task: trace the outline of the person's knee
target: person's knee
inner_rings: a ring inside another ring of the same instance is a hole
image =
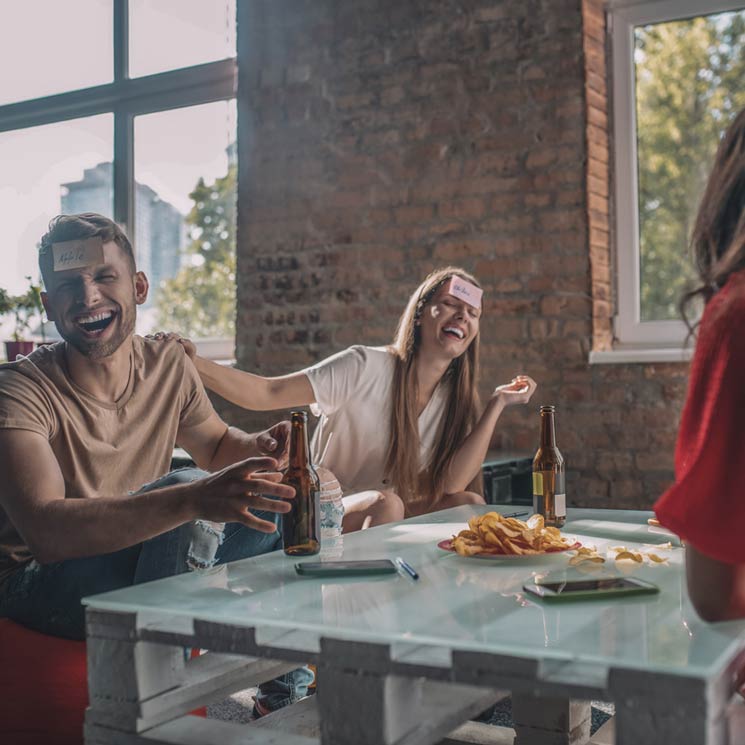
[[[339,483],[334,473],[329,469],[322,466],[317,466],[316,471],[322,488],[333,488],[339,484]]]
[[[403,501],[399,495],[389,491],[379,492],[378,503],[380,509],[385,515],[388,520],[392,522],[404,519],[405,511],[405,506]]]
[[[486,504],[484,497],[476,492],[465,491],[452,494],[447,497],[449,503],[454,506],[459,505],[481,505]]]

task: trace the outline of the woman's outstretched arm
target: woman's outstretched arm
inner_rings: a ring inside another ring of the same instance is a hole
[[[278,377],[264,377],[234,368],[221,365],[209,360],[196,356],[193,361],[205,387],[233,403],[249,410],[262,411],[290,408],[315,403],[313,390],[305,373],[300,372]]]
[[[257,411],[267,411],[307,405],[316,402],[313,389],[305,373],[299,372],[277,377],[265,377],[216,363],[198,356],[193,342],[174,333],[158,332],[151,337],[161,340],[174,340],[181,344],[185,352],[192,360],[205,387],[217,393],[230,402],[247,409]]]

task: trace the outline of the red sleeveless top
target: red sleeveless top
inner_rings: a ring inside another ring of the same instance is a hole
[[[661,496],[654,508],[661,523],[690,543],[703,554],[727,563],[745,563],[745,270],[731,275],[723,288],[714,295],[705,308],[692,364],[688,391],[677,440],[675,456],[675,484]]]

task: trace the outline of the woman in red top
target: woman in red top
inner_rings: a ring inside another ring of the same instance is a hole
[[[681,305],[683,316],[690,301],[701,296],[705,304],[692,365],[689,387],[678,436],[675,458],[676,483],[654,505],[660,522],[686,540],[686,560],[689,595],[701,618],[711,621],[745,617],[745,434],[743,430],[745,423],[745,110],[741,111],[727,131],[719,148],[693,230],[692,243],[701,286],[684,296]]]

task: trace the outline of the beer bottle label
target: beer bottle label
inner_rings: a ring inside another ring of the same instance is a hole
[[[549,480],[547,484],[544,478],[544,472],[537,471],[533,473],[533,496],[543,498],[544,494],[544,485],[549,487],[552,479],[554,483],[554,514],[558,517],[562,517],[566,516],[565,474],[563,472],[555,473],[548,472],[547,477]]]
[[[566,501],[565,478],[565,472],[556,473],[555,482],[554,510],[557,517],[562,517],[566,516]]]
[[[557,517],[566,517],[566,495],[563,493],[559,494],[557,493],[554,499],[554,512]]]

